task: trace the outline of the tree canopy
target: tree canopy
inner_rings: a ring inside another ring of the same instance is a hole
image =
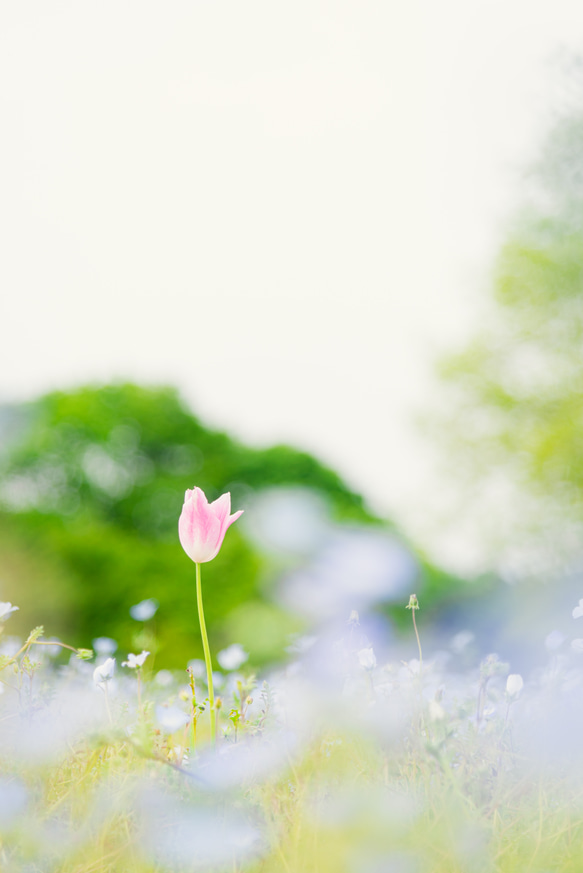
[[[448,421],[448,433],[455,433],[456,444],[467,449],[462,455],[480,483],[497,477],[504,485],[499,492],[500,505],[512,491],[512,512],[501,511],[502,524],[515,536],[522,532],[531,546],[545,544],[556,556],[558,543],[571,551],[583,524],[583,102],[580,96],[576,107],[557,117],[543,144],[540,157],[527,176],[524,200],[499,251],[492,274],[490,318],[464,351],[444,362],[443,371],[457,398]],[[456,463],[463,463],[458,453]]]

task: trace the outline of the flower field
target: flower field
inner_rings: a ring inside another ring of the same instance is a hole
[[[59,871],[63,873],[201,871],[408,873],[416,871],[577,871],[583,869],[583,758],[581,744],[583,673],[577,647],[556,635],[547,639],[548,663],[524,679],[493,654],[463,671],[454,668],[472,634],[459,634],[440,650],[402,660],[379,661],[365,637],[356,612],[334,633],[295,641],[294,655],[285,667],[256,677],[245,666],[245,652],[235,644],[217,656],[223,671],[215,672],[216,747],[210,734],[208,687],[203,663],[195,661],[183,672],[157,670],[149,652],[129,653],[124,661],[106,654],[107,642],[96,640],[102,655],[86,650],[71,651],[35,630],[21,645],[8,633],[12,604],[2,604],[0,727],[0,862],[2,871]],[[424,627],[418,611],[420,644]]]

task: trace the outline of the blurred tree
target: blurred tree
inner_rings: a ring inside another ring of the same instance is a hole
[[[194,567],[178,544],[177,524],[186,488],[200,486],[211,500],[230,490],[233,509],[245,508],[255,491],[272,486],[305,486],[324,495],[337,522],[387,525],[367,511],[361,497],[349,489],[336,474],[307,454],[284,445],[255,450],[205,426],[185,407],[174,389],[121,384],[52,393],[24,407],[4,408],[4,447],[0,488],[0,548],[4,559],[0,595],[22,607],[11,621],[11,630],[42,623],[71,642],[86,646],[94,636],[109,635],[119,641],[121,649],[152,646],[146,633],[136,634],[144,626],[129,619],[129,607],[146,598],[157,598],[161,607],[152,622],[160,645],[160,662],[168,666],[184,665],[185,655],[201,656],[196,624]],[[245,537],[243,522],[231,527],[218,557],[204,567],[205,612],[214,650],[232,641],[229,632],[244,621],[264,628],[255,646],[255,663],[268,660],[284,649],[290,633],[301,628],[297,620],[269,602],[264,588],[282,567]],[[462,584],[420,560],[420,590],[425,585],[432,601],[455,596]]]
[[[196,647],[193,566],[177,543],[177,524],[185,489],[196,484],[212,499],[230,490],[234,509],[244,507],[250,493],[259,488],[281,484],[306,485],[327,495],[337,518],[366,522],[372,520],[360,497],[348,489],[338,476],[308,455],[283,445],[261,450],[245,447],[222,433],[205,428],[183,405],[174,389],[151,389],[125,384],[50,394],[20,410],[20,429],[17,409],[10,409],[11,437],[4,458],[1,494],[4,511],[0,518],[0,534],[4,558],[3,596],[15,599],[27,614],[26,623],[40,622],[84,645],[91,637],[107,633],[130,647],[129,607],[147,597],[156,597],[162,607],[157,629],[165,663],[183,663],[184,653]],[[219,556],[204,569],[207,622],[221,644],[221,623],[239,604],[263,600],[258,583],[268,564],[235,525],[229,532]],[[279,617],[283,630],[295,630],[298,624],[281,613]]]
[[[455,434],[456,446],[467,451],[454,453],[458,477],[464,461],[483,493],[490,482],[494,510],[499,520],[498,535],[503,538],[502,526],[532,548],[536,540],[548,564],[549,552],[556,558],[563,548],[580,550],[583,507],[583,65],[580,58],[571,60],[569,79],[571,94],[567,107],[556,118],[544,142],[540,158],[527,176],[525,201],[510,228],[493,270],[490,318],[465,351],[445,361],[442,370],[456,396],[447,432]],[[480,501],[480,493],[474,490],[471,500]]]

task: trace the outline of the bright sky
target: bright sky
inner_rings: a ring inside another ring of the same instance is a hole
[[[310,450],[335,467],[380,510],[394,515],[413,531],[431,501],[431,463],[412,421],[437,390],[431,371],[436,354],[459,343],[478,322],[489,259],[516,198],[518,171],[532,154],[551,111],[549,61],[560,46],[577,47],[583,12],[576,0],[481,2],[477,0],[415,0],[405,3],[364,0],[296,0],[292,3],[191,0],[107,2],[36,0],[0,4],[0,240],[0,401],[25,399],[49,389],[118,378],[178,385],[202,419],[259,445],[284,440]]]

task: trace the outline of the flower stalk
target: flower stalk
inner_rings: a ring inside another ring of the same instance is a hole
[[[212,665],[204,614],[202,597],[201,574],[200,563],[196,561],[196,582],[197,604],[203,647],[206,668],[208,689],[212,742],[216,745],[216,718],[212,670]]]
[[[406,608],[411,610],[413,625],[417,641],[419,653],[419,661],[420,665],[419,670],[420,677],[422,676],[423,664],[422,648],[421,647],[420,639],[416,623],[415,612],[420,608],[416,594],[411,594],[409,602]]]

